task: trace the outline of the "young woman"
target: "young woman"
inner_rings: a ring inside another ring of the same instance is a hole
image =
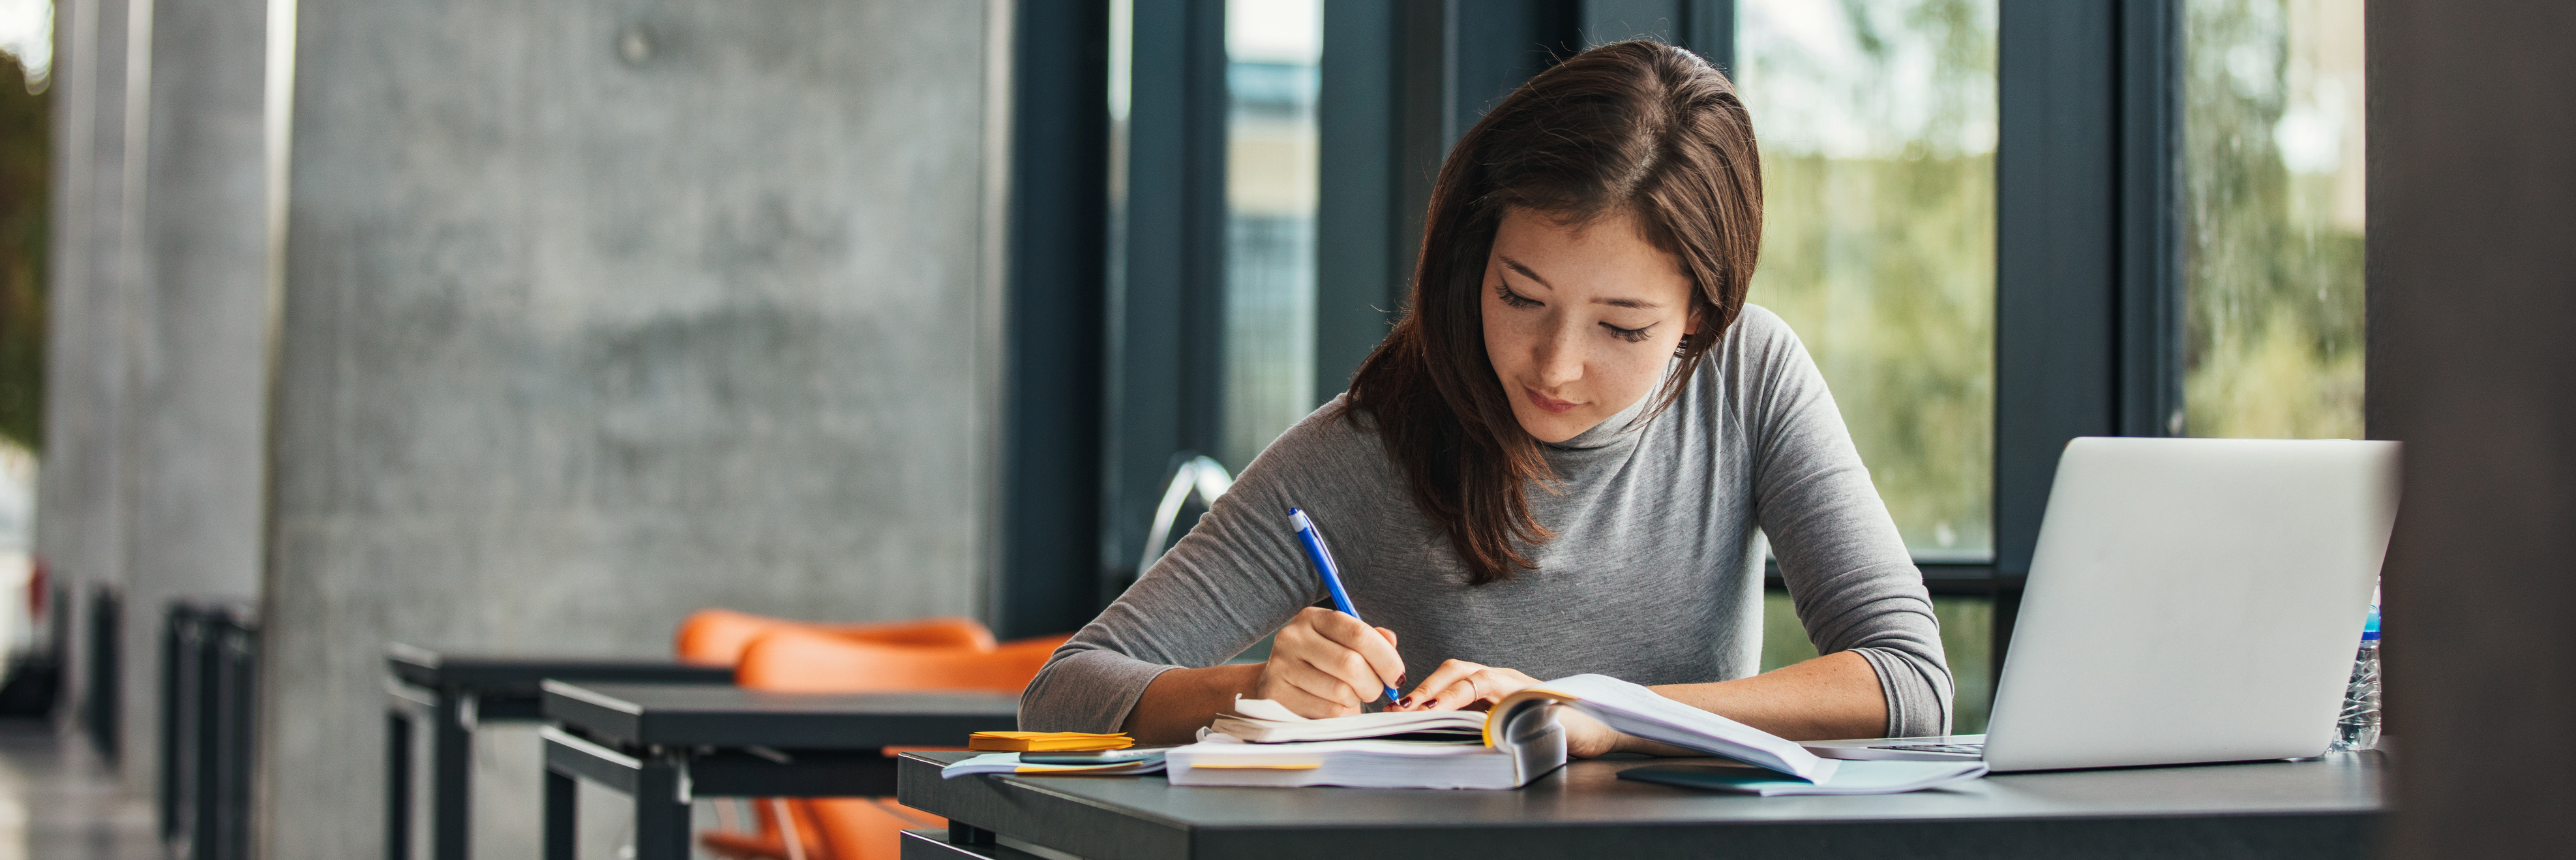
[[[1281,435],[1168,555],[1057,653],[1023,695],[1021,725],[1032,730],[1131,731],[1142,743],[1183,743],[1239,696],[1272,699],[1313,718],[1353,713],[1398,686],[1397,710],[1479,707],[1546,678],[1595,672],[1653,686],[1663,695],[1793,739],[1938,735],[1948,731],[1951,683],[1927,594],[1812,361],[1781,319],[1745,301],[1761,234],[1759,165],[1748,115],[1723,75],[1687,50],[1629,41],[1588,50],[1541,74],[1507,98],[1455,146],[1436,181],[1409,312],[1358,372],[1349,391]],[[1766,534],[1819,658],[1759,675],[1763,556],[1756,530]],[[1334,548],[1352,601],[1376,628],[1317,605],[1327,594],[1287,523],[1290,506],[1307,510]],[[1572,754],[1664,750],[1573,714],[1566,720]],[[1272,631],[1278,635],[1266,663],[1222,665]]]

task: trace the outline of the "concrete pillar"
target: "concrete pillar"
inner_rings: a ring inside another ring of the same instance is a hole
[[[131,786],[155,785],[158,767],[160,631],[166,607],[173,599],[255,600],[261,568],[270,256],[263,136],[266,0],[146,0],[131,5],[141,63],[129,63],[129,90],[139,107],[128,136],[138,187],[126,199],[137,208],[123,331],[127,340],[122,500],[124,576],[122,770]]]
[[[123,286],[126,266],[125,171],[127,1],[123,0],[61,0],[57,8],[57,50],[53,84],[57,150],[50,283],[45,450],[39,486],[36,552],[77,598],[55,609],[57,623],[68,624],[72,651],[65,679],[69,702],[88,702],[89,628],[85,598],[93,586],[123,582],[123,412],[126,407]]]
[[[265,857],[334,859],[379,851],[381,648],[389,640],[498,651],[667,654],[674,623],[696,607],[723,606],[799,617],[865,619],[974,612],[983,576],[996,297],[986,288],[986,6],[973,0],[563,0],[559,2],[299,0],[268,550],[261,779]],[[534,852],[534,758],[489,766],[476,821],[486,855]]]

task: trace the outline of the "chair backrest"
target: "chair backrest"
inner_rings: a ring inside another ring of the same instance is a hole
[[[1017,694],[1025,688],[1065,636],[1013,641],[985,651],[898,645],[853,638],[830,631],[785,626],[760,637],[745,650],[737,668],[737,683],[747,688],[802,692],[885,692],[939,690],[979,690]]]
[[[682,622],[675,635],[675,651],[680,661],[705,665],[738,665],[747,647],[755,640],[777,629],[794,628],[821,631],[856,640],[916,647],[990,651],[997,646],[991,633],[983,624],[967,618],[949,617],[878,623],[826,624],[769,617],[723,609],[705,609],[692,614]]]

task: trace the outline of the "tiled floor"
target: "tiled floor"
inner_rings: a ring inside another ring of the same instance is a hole
[[[32,719],[0,719],[0,860],[160,860],[165,856],[157,838],[153,809],[145,799],[122,794],[86,742],[57,737],[50,725]]]

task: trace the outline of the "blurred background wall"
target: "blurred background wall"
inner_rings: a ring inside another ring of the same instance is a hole
[[[786,616],[849,619],[976,613],[983,589],[998,298],[988,289],[987,8],[983,2],[600,0],[385,3],[354,0],[62,0],[58,8],[54,353],[39,550],[79,592],[107,584],[121,593],[120,766],[137,789],[150,787],[157,623],[171,598],[225,597],[257,604],[265,627],[260,780],[264,857],[331,858],[381,853],[382,649],[394,640],[456,650],[661,655],[685,612],[718,605]],[[478,854],[533,852],[537,769],[532,734],[486,732],[477,793]]]

